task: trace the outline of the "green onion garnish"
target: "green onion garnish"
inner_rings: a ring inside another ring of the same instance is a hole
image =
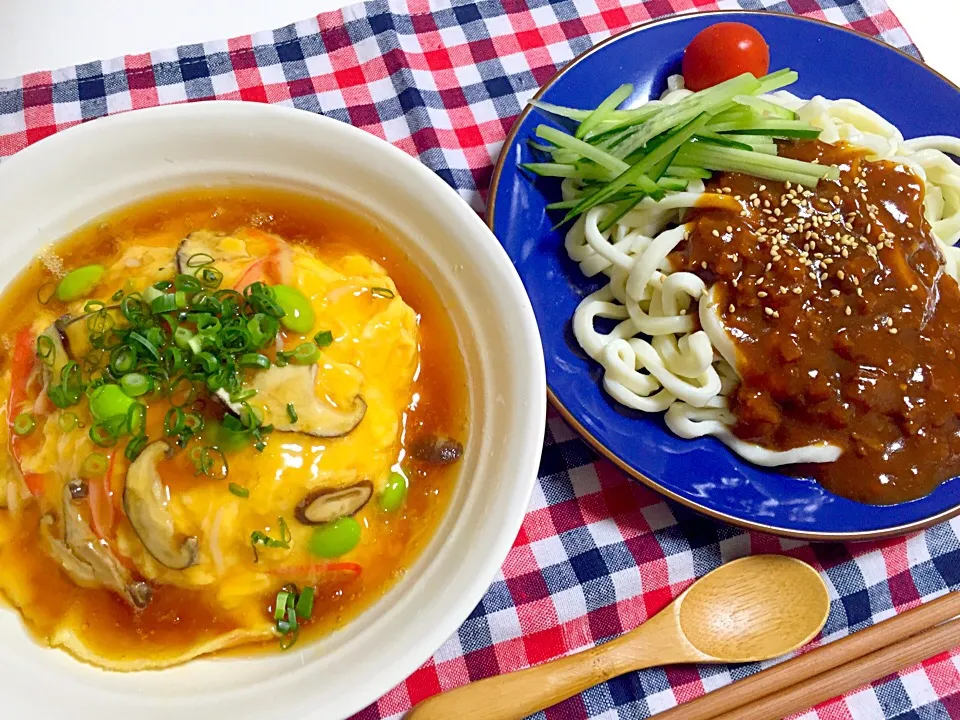
[[[276,595],[274,618],[278,621],[283,620],[286,614],[287,608],[287,603],[288,599],[292,594],[286,591],[281,591]]]
[[[293,403],[288,403],[286,407],[287,412],[291,423],[296,423],[298,420],[298,416],[296,412],[295,407]]]
[[[178,305],[175,295],[168,294],[164,294],[155,298],[150,304],[151,312],[155,314],[161,314],[174,311],[177,309]]]
[[[256,562],[260,561],[257,550],[257,545],[269,548],[274,548],[289,549],[292,537],[286,524],[282,516],[278,518],[278,523],[281,535],[279,539],[272,538],[260,531],[253,531],[251,534],[251,542]]]
[[[140,344],[155,360],[160,361],[160,354],[156,346],[145,337],[137,332],[130,332],[127,336],[129,340],[133,340]]]
[[[385,298],[389,299],[395,297],[395,293],[391,289],[384,287],[372,287],[370,293],[376,297]]]
[[[248,498],[250,494],[249,489],[231,481],[228,486],[229,491],[234,495],[241,498]]]
[[[325,330],[317,333],[314,337],[314,342],[318,348],[324,348],[330,346],[333,341],[333,333],[329,330]]]
[[[37,292],[37,299],[40,304],[45,305],[52,299],[56,292],[57,287],[56,283],[48,282],[40,286]]]
[[[185,426],[185,412],[179,407],[174,407],[169,409],[164,418],[164,431],[166,435],[171,436],[179,435]]]
[[[35,429],[36,423],[32,414],[27,412],[22,412],[16,416],[13,426],[14,433],[20,436],[28,435]]]
[[[124,454],[127,459],[132,462],[137,458],[146,446],[148,442],[146,435],[138,435],[130,440],[127,445]]]
[[[206,253],[196,253],[187,258],[186,266],[192,268],[196,268],[211,264],[214,262],[214,258]]]
[[[138,397],[143,395],[151,390],[152,381],[149,377],[139,373],[130,373],[123,376],[120,380],[121,389],[130,397]]]
[[[133,371],[137,363],[137,351],[136,346],[130,345],[122,345],[112,351],[110,358],[110,368],[115,375],[120,376]]]
[[[37,345],[36,354],[39,359],[49,366],[53,365],[55,357],[55,349],[53,341],[48,335],[40,335],[37,339]]]
[[[102,453],[91,453],[81,462],[80,474],[86,478],[92,478],[101,476],[107,471],[108,465],[108,460]]]
[[[256,368],[265,369],[269,368],[271,364],[269,358],[263,354],[255,353],[248,353],[241,356],[238,361],[238,366],[245,368]]]
[[[304,588],[296,602],[295,608],[297,617],[303,620],[308,619],[312,616],[315,593],[313,586]]]
[[[296,364],[305,365],[316,363],[319,359],[320,355],[319,349],[315,343],[302,343],[297,346],[289,357],[290,360]]]

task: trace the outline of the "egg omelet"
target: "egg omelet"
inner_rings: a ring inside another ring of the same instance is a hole
[[[0,391],[6,399],[0,424],[5,451],[0,458],[0,588],[42,640],[99,666],[117,670],[159,668],[256,640],[291,645],[315,617],[344,618],[344,602],[403,572],[400,547],[409,539],[408,514],[422,510],[424,499],[405,498],[410,481],[458,461],[463,446],[419,422],[409,438],[406,424],[422,396],[421,317],[406,303],[386,269],[363,252],[321,256],[313,247],[246,224],[228,231],[198,227],[171,243],[169,230],[118,245],[109,262],[70,269],[53,251],[42,260],[56,287],[39,289],[35,312],[7,342]]]

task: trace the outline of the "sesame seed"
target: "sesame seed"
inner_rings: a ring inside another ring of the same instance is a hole
[[[845,309],[845,314],[849,317],[852,313],[850,306],[846,306]]]
[[[912,292],[914,292],[918,290],[918,286],[916,284],[912,284],[909,289]]]
[[[769,316],[772,316],[774,312],[772,308],[768,307],[765,307],[764,310],[765,314]]]
[[[797,286],[795,286],[792,290],[793,294],[799,295],[803,292],[802,291],[801,287]]]
[[[757,293],[757,297],[761,298],[765,298],[769,295],[766,291],[760,291],[758,292]]]
[[[835,204],[839,204],[841,203],[841,199],[839,195],[834,195],[833,197],[833,201]]]
[[[708,265],[706,261],[702,261],[701,264],[701,268],[705,270],[708,268]]]
[[[764,184],[761,184],[758,189],[761,192],[765,191],[767,188],[768,187]]]
[[[858,287],[857,290],[857,294],[859,297],[863,297],[863,292],[862,288]]]
[[[833,297],[839,297],[841,293],[840,292],[840,291],[836,289],[832,289],[831,288],[830,293]]]
[[[890,334],[895,335],[899,332],[898,331],[897,328],[890,328],[889,331]]]
[[[719,238],[720,236],[720,234],[718,230],[714,229],[713,231],[712,229],[712,235]]]
[[[728,310],[730,313],[734,313],[736,309],[735,306],[736,305],[730,304],[728,308]]]

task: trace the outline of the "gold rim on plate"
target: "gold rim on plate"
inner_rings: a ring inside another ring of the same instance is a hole
[[[791,538],[818,541],[863,541],[904,535],[930,527],[960,514],[960,504],[927,519],[883,529],[863,532],[831,533],[785,529],[735,517],[709,508],[673,492],[640,472],[625,462],[582,425],[560,401],[548,384],[547,393],[549,401],[568,424],[601,455],[613,463],[628,475],[668,498],[709,517],[750,530]],[[757,11],[718,10],[695,13],[696,16],[722,15],[757,16],[779,16],[793,20],[821,25],[865,39],[899,55],[922,67],[960,93],[960,87],[940,73],[908,53],[869,35],[819,19],[770,11]],[[656,26],[682,21],[695,15],[687,13],[647,22],[626,29],[610,37],[575,57],[548,80],[531,99],[539,99],[570,69],[608,44],[628,35]],[[507,149],[512,146],[521,125],[533,108],[528,103],[515,121],[504,142],[503,147],[495,165],[488,194],[487,225],[493,232],[497,191],[504,165],[507,160]]]

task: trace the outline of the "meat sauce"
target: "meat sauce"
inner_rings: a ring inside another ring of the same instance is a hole
[[[844,451],[836,462],[793,467],[795,474],[814,477],[833,493],[866,503],[889,504],[919,498],[960,471],[960,288],[944,270],[942,254],[923,215],[924,184],[909,168],[884,161],[868,161],[863,150],[811,141],[783,143],[782,156],[840,166],[841,178],[810,188],[762,180],[738,174],[721,174],[710,181],[708,190],[735,196],[743,210],[695,210],[692,234],[672,258],[719,290],[719,317],[736,344],[741,382],[730,402],[737,421],[734,431],[739,438],[781,451],[827,440]]]

